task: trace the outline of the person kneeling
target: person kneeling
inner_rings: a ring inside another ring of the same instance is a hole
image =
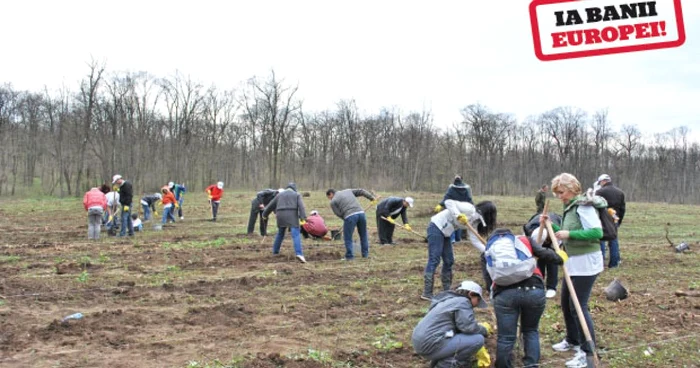
[[[471,367],[471,361],[476,359],[479,367],[490,367],[490,357],[484,346],[484,338],[493,332],[491,327],[487,322],[477,323],[474,312],[473,307],[488,308],[482,296],[482,289],[476,282],[466,280],[462,282],[456,289],[444,291],[435,296],[427,313],[414,329],[412,336],[412,344],[417,354],[431,361],[431,367]]]

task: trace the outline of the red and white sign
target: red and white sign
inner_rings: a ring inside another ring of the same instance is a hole
[[[662,0],[633,2],[614,0],[534,0],[530,5],[530,14],[535,53],[539,60],[547,61],[677,47],[685,43],[685,33],[680,0]]]

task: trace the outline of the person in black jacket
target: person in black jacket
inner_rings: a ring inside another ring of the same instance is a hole
[[[118,186],[119,197],[119,201],[122,207],[121,218],[121,222],[120,237],[123,237],[127,235],[127,228],[128,230],[128,236],[134,236],[134,229],[131,214],[131,207],[133,196],[133,191],[132,184],[122,178],[122,176],[117,174],[113,176],[112,184]]]
[[[395,224],[394,220],[400,215],[405,228],[411,230],[406,214],[407,208],[413,207],[414,199],[410,197],[401,198],[392,196],[380,201],[376,208],[376,217],[379,239],[381,245],[396,245],[393,241],[393,235],[395,228]],[[386,218],[387,220],[382,219],[382,217]]]
[[[470,186],[464,183],[461,176],[456,175],[453,182],[448,188],[441,202],[435,207],[435,212],[438,213],[445,208],[444,204],[447,199],[463,202],[467,202],[473,204],[473,201]],[[451,237],[451,242],[454,243],[460,241],[466,233],[460,230],[456,230]]]
[[[542,259],[538,259],[537,266],[538,268],[546,279],[545,285],[546,287],[546,298],[553,298],[556,294],[556,289],[558,282],[558,266],[555,264],[546,262]],[[527,223],[523,227],[523,231],[525,235],[533,239],[537,238],[539,234],[541,213],[539,211],[537,214],[533,215]],[[540,241],[541,246],[547,248],[553,249],[551,241],[547,233],[547,230],[543,228]],[[562,220],[561,216],[553,212],[549,212],[548,215],[550,220],[555,224],[561,226]]]
[[[616,225],[618,229],[625,215],[626,208],[625,193],[613,184],[610,176],[606,174],[602,174],[598,179],[597,183],[600,187],[595,194],[604,198],[605,198],[608,204],[608,208],[612,208],[616,213],[617,218]],[[616,239],[609,241],[610,255],[608,266],[608,268],[614,268],[619,266],[620,260],[619,242],[617,238]],[[601,241],[600,244],[604,260],[606,254],[605,241]]]
[[[259,227],[261,236],[266,236],[266,232],[268,221],[262,217],[262,213],[264,209],[275,197],[279,193],[285,189],[265,189],[257,193],[255,198],[251,201],[251,209],[248,223],[247,232],[248,235],[253,234],[256,221],[259,216],[260,218],[260,222]]]

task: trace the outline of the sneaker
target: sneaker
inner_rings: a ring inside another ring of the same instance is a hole
[[[428,301],[432,301],[432,297],[428,296],[422,294],[420,297],[420,299]]]
[[[296,258],[302,263],[307,263],[303,255],[296,255]]]
[[[180,220],[184,220],[184,216],[182,216],[181,215]]]
[[[570,360],[566,361],[565,366],[568,368],[588,368],[586,353],[582,351],[577,351],[574,357]]]
[[[563,340],[559,343],[552,345],[552,349],[559,352],[564,352],[569,351],[573,349],[574,350],[578,353],[580,351],[580,345],[573,345],[569,343],[565,338],[564,340]]]
[[[550,298],[550,299],[556,296],[556,291],[552,289],[548,289],[546,293],[546,298]]]

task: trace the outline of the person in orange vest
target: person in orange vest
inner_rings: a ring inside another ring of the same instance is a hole
[[[174,195],[167,186],[161,187],[162,197],[163,211],[162,224],[165,224],[169,218],[174,224],[175,220],[176,222],[174,212],[175,214],[175,209],[179,208],[179,205]]]
[[[211,205],[212,211],[212,216],[213,216],[211,221],[216,222],[217,215],[220,202],[220,200],[223,194],[224,182],[219,181],[216,185],[212,184],[205,189],[205,191],[208,195],[209,201]]]

